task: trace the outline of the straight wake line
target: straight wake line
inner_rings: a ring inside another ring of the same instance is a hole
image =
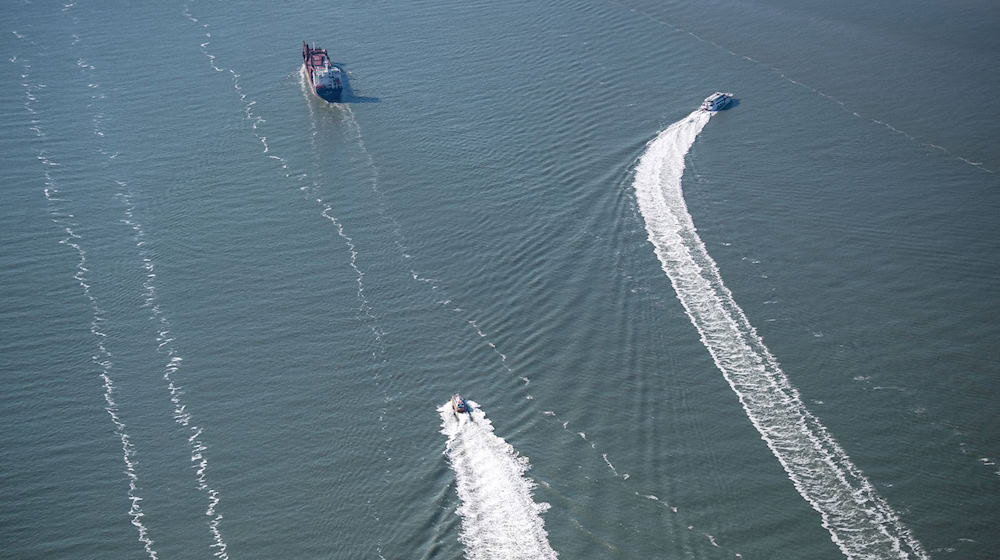
[[[687,153],[712,114],[698,110],[668,127],[648,144],[635,169],[634,188],[650,242],[680,301],[711,357],[741,402],[748,417],[784,469],[800,495],[821,515],[822,523],[846,558],[929,559],[923,548],[818,419],[807,410],[798,394],[723,282],[717,266],[698,235],[683,198],[681,181]]]
[[[321,209],[321,216],[331,222],[337,230],[338,235],[344,242],[350,254],[350,266],[356,275],[357,295],[359,302],[359,311],[372,333],[378,349],[373,352],[373,358],[384,351],[384,334],[365,291],[364,279],[365,275],[358,263],[359,252],[353,238],[347,234],[343,223],[333,214],[334,208],[331,203],[318,196],[319,185],[313,179],[311,188],[306,186],[300,187],[300,191],[311,198]],[[207,49],[211,43],[212,37],[208,23],[202,23],[190,10],[189,6],[185,5],[181,14],[192,23],[201,27],[205,41],[199,44],[202,53],[208,60],[213,71],[230,74],[234,91],[238,94],[243,107],[244,119],[250,122],[252,133],[263,147],[262,155],[276,162],[284,172],[285,178],[292,178],[287,158],[272,153],[267,136],[261,132],[266,120],[255,112],[256,101],[250,98],[241,83],[239,73],[232,68],[219,67],[216,63],[216,55]],[[299,180],[308,177],[304,172],[298,175]],[[300,68],[300,78],[304,84],[305,79]]]
[[[385,354],[384,331],[379,325],[372,305],[367,298],[363,281],[365,275],[358,264],[359,253],[353,238],[346,233],[343,223],[333,215],[333,205],[320,196],[320,184],[313,178],[310,186],[301,186],[300,191],[313,198],[314,202],[323,208],[321,215],[333,224],[350,252],[350,265],[356,276],[357,291],[356,295],[359,302],[358,310],[363,316],[373,335],[377,348],[372,354],[373,359]],[[304,101],[309,110],[311,131],[311,146],[313,153],[317,155],[316,137],[318,130],[316,126],[316,115],[313,110],[313,106],[309,98],[308,87],[304,67],[300,66],[298,73],[300,86]],[[353,121],[353,114],[347,106],[343,108],[349,119]],[[282,160],[283,168],[287,169],[286,163]],[[371,157],[367,155],[370,162]]]
[[[207,477],[208,460],[203,453],[208,449],[202,438],[203,429],[195,424],[182,399],[183,389],[174,381],[174,376],[181,366],[182,360],[173,345],[174,339],[170,331],[170,324],[157,300],[155,280],[155,265],[146,246],[145,231],[134,215],[135,206],[131,199],[133,195],[124,181],[115,181],[124,191],[116,195],[125,206],[124,212],[125,217],[120,221],[132,230],[134,243],[142,260],[145,279],[142,284],[144,301],[144,306],[150,308],[150,319],[157,321],[157,350],[166,354],[168,361],[164,367],[162,377],[166,382],[170,400],[173,405],[173,416],[176,424],[188,432],[187,441],[191,451],[190,460],[194,469],[198,489],[208,496],[208,506],[204,515],[208,517],[208,525],[213,541],[211,548],[216,549],[213,555],[221,560],[228,560],[227,545],[223,538],[220,527],[223,516],[218,511],[220,494],[218,490],[210,486]]]
[[[191,414],[186,411],[186,406],[181,398],[182,390],[174,381],[174,375],[181,366],[182,358],[177,354],[170,331],[170,324],[157,301],[155,281],[155,266],[146,245],[145,232],[134,215],[135,207],[131,200],[132,192],[125,181],[113,180],[122,191],[115,196],[124,203],[124,218],[119,221],[131,229],[135,246],[142,261],[145,278],[142,284],[144,301],[144,306],[150,309],[150,319],[157,321],[157,351],[165,353],[169,357],[161,377],[166,381],[170,399],[173,405],[173,416],[177,425],[187,430],[192,464],[199,490],[207,495],[209,503],[204,514],[209,518],[207,523],[213,541],[210,546],[214,550],[214,556],[222,560],[228,560],[227,546],[222,536],[220,525],[223,516],[217,512],[220,499],[219,491],[209,485],[206,472],[209,463],[203,454],[207,448],[201,437],[202,429],[193,423]],[[105,97],[96,81],[90,81],[90,86],[95,92],[87,106],[92,112],[92,130],[100,144],[107,141],[103,125],[104,116],[98,105]],[[82,58],[77,58],[77,65],[84,76],[91,77],[95,67]],[[117,158],[118,152],[111,154],[99,144],[96,151],[108,159],[108,165]],[[74,46],[82,42],[79,34],[72,34]],[[67,12],[74,6],[66,5],[63,11]],[[76,17],[72,16],[74,25],[80,23]]]
[[[442,423],[441,433],[448,437],[445,454],[448,458],[455,473],[457,490],[461,503],[456,513],[462,518],[462,527],[459,539],[465,547],[466,558],[470,560],[556,560],[558,554],[550,547],[541,514],[551,507],[546,503],[537,503],[531,498],[535,483],[523,475],[530,467],[528,459],[519,455],[513,447],[495,434],[492,424],[475,402],[469,401],[472,407],[469,413],[459,415],[454,412],[450,401],[438,408]]]
[[[384,331],[380,328],[371,306],[366,297],[362,280],[364,276],[357,263],[358,252],[352,238],[345,234],[343,224],[332,215],[333,207],[319,196],[321,190],[319,182],[313,178],[311,188],[306,186],[300,187],[301,191],[312,196],[317,203],[324,206],[323,216],[329,220],[337,227],[340,237],[345,240],[351,254],[350,263],[357,276],[357,297],[361,304],[359,312],[364,314],[368,325],[374,337],[376,346],[371,355],[372,359],[377,362],[372,379],[375,386],[382,398],[382,404],[378,411],[379,428],[383,435],[381,453],[385,466],[382,470],[382,482],[387,485],[391,457],[388,451],[391,441],[386,420],[390,398],[383,384],[381,372],[387,363],[384,339]],[[316,124],[317,117],[310,95],[304,66],[300,65],[298,73],[300,89],[305,103],[309,111],[310,131],[310,143],[315,163],[319,161],[320,152],[316,140],[319,130]],[[375,523],[381,523],[381,514],[370,498],[366,502],[371,509],[370,515]],[[385,560],[383,539],[381,533],[375,542],[376,554],[380,560]],[[350,121],[354,121],[353,114],[348,106],[337,107],[347,115]],[[373,181],[373,189],[377,182],[377,171]],[[372,157],[366,152],[370,164]],[[359,314],[358,319],[363,319]]]
[[[370,358],[377,364],[373,380],[377,388],[381,386],[381,371],[384,367],[386,350],[385,332],[368,296],[364,280],[366,275],[359,263],[360,250],[352,237],[348,234],[344,224],[334,213],[334,204],[320,196],[320,184],[316,178],[310,177],[304,172],[293,174],[289,168],[288,159],[273,151],[264,132],[266,120],[256,110],[257,101],[250,96],[241,83],[241,75],[234,68],[219,66],[216,55],[208,48],[212,42],[211,28],[192,13],[189,5],[185,4],[181,12],[184,17],[202,30],[204,41],[199,44],[201,53],[206,57],[211,68],[216,72],[229,74],[234,92],[238,95],[243,108],[244,119],[250,123],[253,136],[261,143],[263,156],[279,165],[286,179],[309,180],[310,184],[299,186],[299,191],[312,200],[320,209],[320,215],[333,225],[338,235],[344,243],[349,253],[349,265],[355,275],[358,320],[370,330],[374,343]],[[382,434],[388,434],[385,418],[389,399],[382,388],[383,404],[378,417]],[[382,539],[380,535],[375,545],[377,557],[385,559],[382,552]],[[381,517],[377,509],[373,509],[372,517],[377,524],[381,523]],[[305,95],[305,76],[300,67],[298,74]],[[381,451],[387,465],[391,459],[384,445]],[[315,118],[312,118],[313,148],[315,153]],[[306,102],[312,116],[312,107],[307,97]],[[391,437],[386,435],[386,441],[391,441]]]
[[[149,529],[143,522],[144,513],[141,506],[142,498],[138,493],[138,476],[135,457],[136,451],[127,430],[127,426],[119,415],[119,408],[115,398],[116,387],[112,378],[113,356],[105,343],[107,335],[102,326],[106,321],[105,314],[92,290],[87,274],[89,270],[86,252],[80,243],[83,238],[73,230],[77,225],[72,214],[60,208],[59,203],[65,202],[51,169],[61,166],[42,149],[37,155],[37,159],[44,167],[44,182],[43,193],[51,221],[61,228],[66,235],[59,243],[72,248],[78,256],[74,277],[89,303],[92,313],[89,330],[96,340],[96,351],[91,357],[91,362],[98,368],[103,388],[104,409],[114,426],[114,431],[121,444],[122,458],[128,483],[127,497],[130,504],[128,513],[131,523],[136,529],[146,555],[151,560],[159,559],[153,540],[149,535]],[[46,84],[31,81],[31,65],[27,62],[21,62],[23,71],[20,77],[23,81],[25,100],[23,107],[30,116],[30,129],[38,140],[44,141],[47,137],[37,110],[33,107],[38,98],[33,93],[45,89]],[[11,31],[19,41],[27,37],[15,31]],[[29,39],[33,51],[38,50],[35,42]],[[17,55],[10,59],[11,64],[17,62]]]

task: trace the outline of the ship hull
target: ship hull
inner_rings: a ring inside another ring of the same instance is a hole
[[[309,69],[304,66],[303,69],[309,89],[313,95],[322,100],[331,103],[338,103],[342,101],[343,88],[316,88],[312,80]]]
[[[303,42],[302,56],[303,60],[303,72],[306,78],[310,91],[321,100],[331,103],[338,103],[342,102],[343,81],[341,68],[331,62],[326,49],[317,48]]]
[[[340,103],[342,100],[342,89],[320,88],[313,88],[313,93],[319,98],[330,103]]]

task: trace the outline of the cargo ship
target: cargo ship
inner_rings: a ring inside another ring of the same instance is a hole
[[[320,98],[331,103],[340,102],[343,90],[343,78],[341,69],[331,62],[326,49],[312,47],[307,43],[303,41],[302,52],[304,71],[311,91]]]

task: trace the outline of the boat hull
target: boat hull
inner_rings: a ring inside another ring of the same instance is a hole
[[[343,85],[343,73],[340,67],[332,63],[326,49],[319,48],[311,46],[303,41],[302,49],[303,69],[309,88],[314,95],[320,99],[332,103],[338,103],[342,101]]]
[[[340,103],[342,100],[342,89],[326,88],[312,88],[315,95],[322,100],[332,103]]]

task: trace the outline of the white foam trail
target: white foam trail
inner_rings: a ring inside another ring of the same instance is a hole
[[[125,181],[114,180],[122,191],[116,195],[124,205],[124,218],[120,221],[130,228],[146,275],[143,285],[144,306],[150,308],[150,318],[157,323],[157,351],[166,354],[168,360],[162,376],[166,383],[174,410],[173,416],[176,423],[189,431],[188,445],[191,449],[191,457],[199,489],[208,496],[208,505],[205,514],[208,518],[207,524],[213,540],[214,555],[221,560],[228,560],[227,546],[222,536],[220,526],[222,515],[217,512],[220,499],[219,492],[208,484],[206,471],[209,464],[203,453],[207,448],[200,436],[203,430],[192,422],[192,417],[183,401],[181,388],[175,384],[174,375],[180,367],[182,361],[173,344],[174,339],[170,333],[170,324],[157,301],[155,282],[156,276],[150,250],[146,247],[145,232],[135,217],[131,191]],[[103,121],[104,115],[97,108],[97,102],[106,98],[102,93],[91,96],[91,101],[87,106],[92,112],[93,133],[104,139]],[[77,65],[85,76],[89,76],[96,68],[81,57],[77,61]],[[117,152],[111,156],[103,146],[98,146],[96,151],[111,160],[115,159]],[[74,35],[74,44],[81,42],[79,35]],[[99,88],[99,84],[93,84],[94,88]]]
[[[471,414],[456,415],[449,402],[438,408],[442,421],[442,433],[448,437],[445,452],[456,475],[457,492],[461,501],[457,513],[462,519],[460,538],[469,560],[520,560],[555,559],[558,555],[550,546],[541,516],[550,506],[546,503],[536,503],[531,496],[535,483],[524,475],[530,467],[528,459],[519,455],[513,447],[495,434],[491,423],[476,403],[469,401],[473,408]]]
[[[175,381],[175,374],[180,369],[183,359],[178,353],[170,330],[171,325],[157,300],[155,265],[147,245],[145,231],[134,215],[135,207],[127,182],[115,181],[122,190],[117,196],[124,206],[122,223],[131,229],[134,243],[142,261],[145,278],[142,285],[145,306],[150,310],[150,319],[157,323],[157,350],[167,356],[167,362],[163,368],[162,378],[166,381],[166,385],[173,408],[173,416],[176,423],[188,432],[187,442],[191,452],[190,460],[194,469],[198,489],[207,496],[208,504],[205,514],[213,542],[210,546],[215,549],[213,555],[221,560],[228,560],[227,545],[222,535],[220,527],[223,517],[218,508],[221,499],[220,492],[209,484],[207,473],[208,460],[204,453],[208,448],[202,437],[203,429],[193,422],[193,418],[182,398],[183,390]]]
[[[350,253],[350,265],[356,276],[357,291],[356,295],[359,302],[359,312],[363,315],[371,330],[376,343],[377,349],[373,357],[384,352],[384,333],[377,320],[372,306],[367,297],[364,282],[364,273],[358,265],[358,251],[352,237],[347,234],[342,223],[333,213],[333,206],[320,196],[321,189],[319,183],[312,179],[311,186],[299,188],[304,192],[310,195],[317,204],[323,209],[321,215],[332,223],[336,228],[339,236],[345,243]],[[298,72],[302,94],[310,113],[311,133],[311,146],[314,153],[318,153],[315,139],[318,132],[316,125],[316,117],[309,95],[304,66],[300,66]],[[349,115],[352,120],[354,116],[349,112],[349,108],[344,108]],[[376,372],[376,382],[379,376]],[[368,160],[372,161],[369,153]]]
[[[359,252],[353,238],[347,234],[344,225],[334,214],[334,206],[319,196],[319,185],[313,179],[311,187],[301,187],[300,190],[309,195],[321,209],[320,215],[333,224],[339,236],[347,246],[350,256],[350,265],[356,276],[357,296],[359,303],[359,312],[364,318],[375,339],[377,348],[373,352],[373,358],[384,352],[384,334],[365,291],[364,274],[358,263]],[[200,43],[200,50],[216,72],[228,72],[232,79],[232,87],[238,95],[243,106],[244,119],[251,123],[251,131],[263,147],[262,154],[271,160],[276,161],[285,172],[285,177],[292,178],[286,158],[272,153],[267,136],[261,132],[261,126],[267,121],[255,112],[256,100],[249,98],[240,81],[240,74],[232,68],[219,67],[216,63],[216,57],[208,48],[211,43],[212,34],[208,30],[210,25],[201,21],[191,13],[189,6],[184,6],[182,13],[188,20],[200,26],[204,31],[205,42]],[[299,73],[304,95],[306,95],[304,72],[300,66]],[[302,173],[301,178],[307,177]]]
[[[138,531],[138,540],[142,543],[147,556],[152,560],[156,560],[158,556],[153,546],[154,542],[149,535],[149,529],[142,521],[144,514],[140,504],[142,499],[138,494],[138,476],[135,466],[135,449],[127,432],[127,427],[120,417],[118,406],[114,398],[116,389],[111,375],[113,368],[112,355],[104,343],[108,336],[100,327],[105,321],[103,310],[92,293],[86,275],[88,271],[86,253],[78,241],[83,238],[74,232],[71,225],[64,225],[64,231],[68,236],[59,242],[73,248],[79,257],[77,271],[74,276],[90,304],[93,313],[90,328],[97,341],[97,351],[90,359],[99,369],[104,390],[105,410],[115,427],[115,432],[121,442],[122,452],[122,460],[125,466],[125,473],[129,481],[127,495],[131,505],[129,512],[131,523]],[[50,206],[50,214],[57,214]],[[54,203],[54,199],[48,199],[50,205]],[[63,220],[53,219],[58,222]]]
[[[611,462],[608,457],[608,453],[601,453],[602,458],[606,464],[611,470],[616,477],[620,475],[617,470]],[[626,477],[628,476],[626,473]]]
[[[300,191],[308,196],[320,209],[320,215],[333,224],[339,237],[343,240],[349,253],[349,264],[354,273],[357,287],[358,319],[368,327],[372,334],[375,345],[371,355],[372,359],[378,363],[373,378],[376,388],[380,387],[380,373],[385,363],[384,355],[386,351],[384,332],[367,294],[364,280],[365,274],[359,263],[359,250],[354,240],[347,232],[343,223],[334,213],[334,205],[320,196],[320,184],[310,177],[311,186],[299,187]],[[274,153],[263,130],[266,120],[255,111],[257,101],[249,97],[240,80],[240,74],[234,69],[220,66],[216,63],[217,57],[208,49],[212,42],[212,34],[208,23],[201,23],[186,4],[182,10],[182,15],[203,30],[204,41],[198,44],[202,53],[216,72],[228,72],[232,80],[232,87],[238,95],[243,108],[244,119],[251,123],[251,132],[263,147],[262,154],[269,160],[276,162],[284,172],[285,178],[304,180],[308,178],[307,173],[292,174],[287,158]],[[389,398],[382,388],[383,406],[378,416],[382,433],[388,433],[385,417]],[[377,555],[382,558],[382,543],[380,535],[376,544]],[[387,448],[383,445],[382,454],[387,464],[391,460]],[[299,73],[302,83],[303,94],[306,95],[304,74],[301,67]],[[371,516],[377,523],[381,519],[376,509]],[[313,137],[317,134],[313,120]],[[196,452],[192,459],[202,457]],[[307,98],[307,106],[312,109]],[[386,435],[388,442],[392,438]]]
[[[104,390],[105,410],[115,427],[115,432],[121,442],[122,452],[122,460],[125,466],[125,473],[129,481],[127,495],[131,505],[129,512],[131,523],[138,531],[138,540],[142,543],[147,556],[152,560],[156,560],[158,556],[153,546],[154,542],[149,535],[149,529],[142,521],[144,514],[140,504],[142,499],[138,494],[138,476],[135,466],[135,449],[127,432],[127,427],[120,417],[117,403],[114,398],[116,388],[111,375],[113,368],[112,355],[104,343],[108,336],[100,327],[105,321],[104,312],[91,291],[91,287],[86,275],[88,271],[86,253],[78,241],[83,238],[74,232],[72,223],[59,217],[60,212],[52,207],[57,199],[51,198],[47,192],[46,196],[54,221],[61,224],[67,236],[59,242],[73,248],[79,257],[77,271],[74,276],[90,304],[93,313],[90,328],[97,341],[97,352],[91,356],[91,360],[99,369]],[[47,183],[51,183],[51,177],[46,170]],[[54,187],[46,187],[47,191],[55,190]]]
[[[374,339],[375,345],[372,354],[372,359],[380,362],[373,372],[372,380],[377,390],[382,396],[382,404],[378,413],[379,426],[384,435],[381,453],[387,472],[391,459],[387,447],[392,438],[388,434],[388,426],[385,418],[388,412],[389,397],[383,384],[381,372],[385,362],[384,355],[386,351],[384,340],[384,332],[375,316],[373,308],[367,297],[364,282],[364,273],[358,265],[358,251],[352,238],[345,231],[343,224],[333,213],[333,206],[322,198],[320,184],[313,178],[310,187],[305,186],[300,189],[311,196],[323,209],[321,215],[335,225],[339,235],[345,243],[350,253],[350,265],[355,273],[357,287],[356,296],[359,303],[359,318],[368,325]],[[304,66],[299,66],[300,87],[304,101],[309,110],[311,131],[310,142],[314,157],[321,153],[316,144],[316,138],[319,133],[316,123],[316,117],[308,88]],[[384,543],[380,533],[375,542],[377,557],[384,560],[383,552]],[[381,516],[377,507],[369,499],[368,503],[372,510],[370,514],[376,523],[381,523]]]
[[[821,515],[822,523],[844,555],[850,558],[928,558],[922,547],[817,418],[806,409],[799,395],[722,281],[719,271],[698,235],[683,198],[681,184],[685,156],[703,127],[708,123],[712,114],[698,110],[667,128],[648,144],[635,169],[634,187],[651,244],[680,301],[714,361],[739,398],[746,413],[803,498]]]
[[[72,214],[58,206],[66,200],[60,196],[60,189],[50,168],[62,165],[50,158],[43,148],[35,157],[44,167],[44,183],[42,191],[50,218],[67,236],[58,242],[75,250],[78,259],[74,277],[90,305],[92,313],[89,331],[96,339],[96,352],[91,355],[91,361],[98,369],[103,389],[104,409],[114,426],[115,433],[121,444],[123,462],[128,483],[127,497],[130,503],[128,515],[138,534],[137,540],[142,543],[144,551],[150,560],[157,560],[158,556],[148,526],[143,523],[144,513],[141,506],[142,499],[138,492],[139,481],[135,458],[136,452],[125,423],[119,415],[119,408],[115,398],[116,387],[113,380],[113,356],[105,343],[108,336],[101,326],[106,322],[104,311],[91,290],[91,285],[87,275],[89,269],[86,252],[80,242],[84,238],[73,230],[77,227]],[[23,61],[22,66],[26,102],[22,106],[31,117],[29,130],[40,140],[44,140],[46,136],[38,111],[32,106],[38,101],[32,92],[44,89],[46,84],[31,82],[31,64]],[[19,41],[27,36],[14,32]],[[35,42],[29,39],[33,51],[37,49]],[[9,60],[13,63],[18,59],[16,55]]]

